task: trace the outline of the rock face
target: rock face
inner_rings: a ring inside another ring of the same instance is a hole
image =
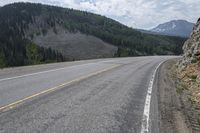
[[[180,61],[179,66],[181,68],[183,68],[192,63],[195,63],[200,61],[200,17],[199,19],[193,30],[193,31],[190,37],[185,43],[183,47],[184,55],[183,54],[183,59]]]
[[[200,104],[200,17],[199,19],[193,30],[193,31],[190,37],[185,43],[183,47],[184,53],[183,57],[178,64],[178,75],[180,80],[184,83],[186,87],[189,91],[192,97],[190,98],[194,101]]]
[[[183,47],[184,53],[183,57],[178,64],[178,75],[181,80],[185,85],[188,89],[191,94],[191,99],[196,102],[200,104],[200,17],[199,19],[193,30],[193,31],[190,37],[185,43]]]

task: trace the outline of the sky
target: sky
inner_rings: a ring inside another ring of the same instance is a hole
[[[181,19],[189,21],[195,23],[200,16],[200,0],[0,0],[0,6],[2,6],[10,3],[19,2],[31,2],[40,3],[59,6],[87,11],[103,15],[116,20],[128,26],[133,28],[144,29],[150,29],[158,25],[159,24],[173,20]]]

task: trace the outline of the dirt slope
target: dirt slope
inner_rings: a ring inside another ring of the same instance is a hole
[[[31,38],[35,44],[45,47],[50,47],[53,49],[57,50],[70,60],[74,60],[74,59],[78,60],[83,59],[104,58],[106,58],[113,57],[115,53],[116,53],[118,48],[115,46],[109,44],[96,37],[89,35],[83,34],[79,32],[73,33],[66,30],[60,27],[56,27],[56,33],[52,29],[48,29],[45,34],[42,34],[36,35],[32,38],[29,37],[30,40]],[[27,36],[34,31],[34,32],[38,32],[33,30],[35,28],[34,26],[27,31],[26,32]]]

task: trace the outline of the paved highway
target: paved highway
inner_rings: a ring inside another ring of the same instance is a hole
[[[175,57],[160,56],[154,56],[152,57],[142,57],[107,59],[91,60],[85,61],[61,63],[35,66],[12,68],[0,70],[0,133],[56,133],[128,133],[159,132],[159,122],[157,106],[157,99],[153,97],[154,90],[153,83],[156,78],[156,70],[161,62],[162,62]]]

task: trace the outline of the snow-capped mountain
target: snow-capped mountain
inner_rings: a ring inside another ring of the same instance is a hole
[[[166,35],[176,36],[189,37],[190,33],[191,33],[193,28],[195,24],[184,20],[172,20],[172,21],[161,24],[149,31],[154,32],[155,32],[159,34]]]

